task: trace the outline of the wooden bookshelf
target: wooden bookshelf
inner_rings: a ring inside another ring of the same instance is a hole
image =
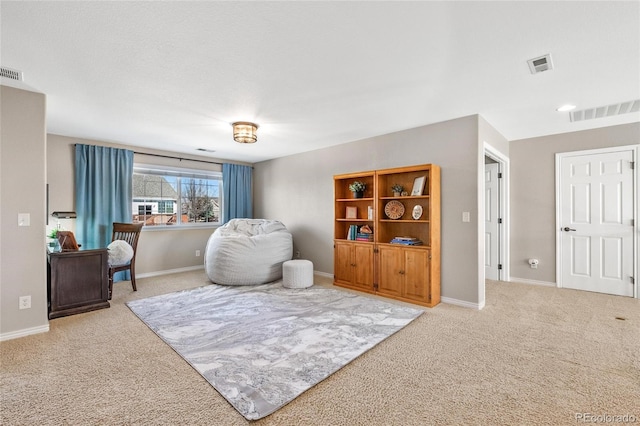
[[[426,306],[434,306],[440,302],[440,167],[430,164],[338,175],[334,176],[334,284]],[[373,232],[373,238],[371,242],[349,240],[349,228],[354,225],[359,228],[366,224]],[[356,180],[365,183],[366,188],[362,198],[354,198],[349,191],[349,184]],[[415,238],[421,245],[408,245],[392,243],[395,237]],[[408,195],[395,196],[391,189],[394,184],[402,185]],[[396,210],[390,210],[392,218],[384,210],[390,201]],[[424,180],[424,186],[418,185],[417,192],[411,195],[417,182]],[[347,206],[351,214],[347,217]]]

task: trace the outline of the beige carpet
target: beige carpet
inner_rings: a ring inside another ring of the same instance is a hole
[[[51,332],[0,343],[1,365],[0,371],[1,425],[179,424],[184,425],[328,425],[523,424],[576,425],[576,412],[597,415],[633,415],[640,421],[640,300],[513,283],[487,282],[487,307],[481,311],[441,304],[275,413],[257,422],[247,422],[194,370],[125,306],[126,301],[208,284],[203,270],[138,280],[139,292],[133,293],[128,282],[116,283],[111,308],[50,321]],[[327,285],[327,278],[316,277],[316,284]]]

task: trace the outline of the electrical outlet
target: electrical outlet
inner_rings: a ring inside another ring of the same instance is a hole
[[[31,307],[31,297],[30,295],[28,296],[23,296],[19,297],[19,309],[30,309]]]
[[[199,257],[201,255],[201,251],[200,250],[196,250],[195,253],[196,257]]]

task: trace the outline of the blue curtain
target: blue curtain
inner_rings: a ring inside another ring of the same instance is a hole
[[[252,167],[225,163],[223,166],[223,189],[224,193],[223,206],[223,224],[234,218],[252,218],[253,213],[252,208]]]
[[[104,248],[111,242],[113,222],[123,222],[130,223],[132,219],[132,189],[133,167],[133,151],[99,146],[76,144],[75,161],[75,174],[76,208],[77,215],[76,232],[77,238],[84,248]],[[127,280],[131,278],[128,270],[114,275],[114,281]]]

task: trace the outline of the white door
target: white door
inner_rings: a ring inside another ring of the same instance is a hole
[[[634,254],[633,233],[634,229],[633,214],[635,200],[634,179],[632,165],[634,151],[629,149],[610,152],[587,152],[562,154],[560,158],[559,184],[560,196],[559,228],[561,251],[560,278],[562,287],[626,296],[633,296],[633,282]]]
[[[499,260],[499,184],[498,179],[499,165],[498,163],[485,164],[485,180],[484,184],[485,200],[485,264],[485,278],[495,280],[499,280],[499,270],[498,268]]]

